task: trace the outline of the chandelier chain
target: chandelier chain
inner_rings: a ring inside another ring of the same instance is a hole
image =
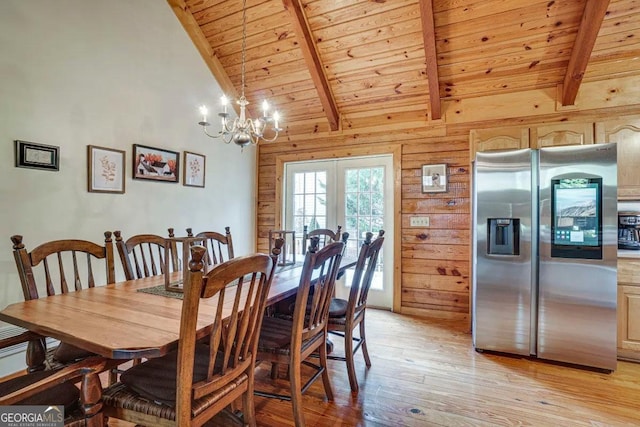
[[[244,99],[245,95],[245,73],[246,51],[246,0],[243,0],[243,11],[242,20],[243,24],[242,31],[242,54],[241,63],[242,61],[241,70],[241,95]]]

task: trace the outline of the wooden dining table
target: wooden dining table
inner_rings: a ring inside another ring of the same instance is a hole
[[[144,290],[163,286],[165,279],[163,275],[131,280],[12,304],[0,311],[0,320],[22,327],[35,333],[65,342],[109,359],[126,359],[159,357],[177,348],[180,327],[182,300],[175,295],[150,294]],[[272,305],[296,293],[302,270],[302,265],[277,270],[273,279],[266,305]],[[198,334],[203,337],[208,331],[207,327],[212,324],[218,296],[202,301],[198,321]],[[225,309],[230,314],[235,293],[227,291]],[[354,265],[353,261],[345,260],[339,269],[344,270]],[[181,273],[173,273],[176,280]]]

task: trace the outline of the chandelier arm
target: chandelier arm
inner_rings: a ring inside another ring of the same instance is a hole
[[[221,131],[217,134],[212,134],[207,131],[207,126],[202,126],[204,132],[208,137],[213,138],[219,138],[224,142],[227,144],[228,144],[231,142],[231,138],[230,137],[228,141],[224,136],[226,134]]]
[[[272,138],[266,138],[263,136],[260,138],[264,141],[270,143],[268,142],[273,142],[278,138],[279,132],[280,131],[274,130],[275,134]]]

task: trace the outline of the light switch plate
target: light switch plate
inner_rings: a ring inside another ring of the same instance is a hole
[[[411,217],[410,218],[410,226],[413,227],[429,227],[429,217],[427,216],[413,216]]]

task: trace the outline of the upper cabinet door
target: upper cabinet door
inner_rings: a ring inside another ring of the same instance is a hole
[[[504,150],[512,150],[525,148],[529,148],[529,128],[488,128],[490,129],[470,130],[470,151],[471,161],[474,161],[476,152]]]
[[[594,144],[594,128],[593,123],[559,123],[561,124],[531,126],[531,134],[532,148],[541,148],[555,146],[580,145]]]
[[[596,123],[596,133],[598,142],[613,143],[617,143],[618,168],[618,195],[619,199],[630,200],[640,200],[640,169],[638,166],[640,163],[640,118],[627,118],[599,123]]]

